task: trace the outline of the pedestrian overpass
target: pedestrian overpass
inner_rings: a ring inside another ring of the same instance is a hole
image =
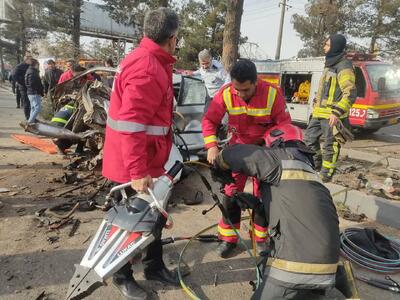
[[[86,1],[83,2],[81,17],[81,35],[118,41],[132,42],[138,33],[136,29],[132,26],[128,26],[117,23],[111,18],[106,10],[104,10],[102,5],[97,4]],[[11,16],[11,11],[14,9],[13,0],[0,0],[0,24],[5,22],[12,23]]]

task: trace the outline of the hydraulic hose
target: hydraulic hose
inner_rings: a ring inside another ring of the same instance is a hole
[[[361,267],[374,272],[386,274],[391,274],[400,272],[400,243],[392,239],[386,238],[390,241],[390,245],[397,254],[398,259],[389,259],[382,256],[379,256],[368,251],[355,244],[351,239],[352,236],[358,233],[362,229],[356,228],[347,228],[340,235],[340,252],[342,256]]]
[[[199,175],[207,189],[210,193],[213,199],[217,204],[218,207],[223,215],[227,217],[224,219],[226,219],[233,230],[238,237],[239,241],[244,247],[249,255],[254,261],[255,268],[256,272],[256,289],[261,282],[262,275],[260,270],[255,256],[251,252],[249,248],[241,236],[239,232],[232,223],[227,216],[227,212],[221,203],[218,197],[213,191],[210,184],[203,174],[202,174],[195,168],[190,167]],[[186,244],[182,250],[179,257],[178,265],[177,272],[178,270],[178,275],[182,288],[189,296],[192,299],[201,300],[184,282],[180,270],[180,264],[184,253],[189,244],[194,240],[200,235],[214,227],[215,227],[219,224],[214,224],[204,229],[192,237]],[[187,165],[192,164],[201,165],[210,169],[210,165],[204,163],[187,161],[183,163]],[[250,216],[242,219],[245,220],[251,218]]]
[[[202,300],[201,298],[197,296],[193,290],[185,284],[181,271],[180,267],[183,259],[184,254],[189,247],[193,241],[195,241],[202,235],[206,232],[218,226],[218,223],[217,223],[203,229],[193,236],[190,239],[185,245],[179,255],[177,270],[178,276],[180,283],[181,286],[183,290],[191,299],[196,300]],[[258,285],[260,280],[258,266],[257,269],[257,287]],[[247,250],[251,257],[255,259],[248,248],[246,244],[243,244],[246,246]],[[250,219],[249,215],[248,216],[241,219],[244,221]],[[240,240],[241,242],[242,240],[240,236],[239,233],[237,233]]]

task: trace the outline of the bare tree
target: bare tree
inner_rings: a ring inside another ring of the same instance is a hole
[[[244,0],[227,0],[227,9],[223,39],[223,48],[222,61],[224,66],[227,71],[229,71],[234,63],[238,59],[239,55],[238,48],[239,50],[240,31],[241,21],[243,10],[243,6]]]

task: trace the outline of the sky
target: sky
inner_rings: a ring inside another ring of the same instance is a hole
[[[276,50],[281,10],[279,4],[283,0],[244,0],[244,11],[242,17],[241,30],[242,36],[247,36],[250,43],[255,43],[259,46],[257,51],[254,45],[251,49],[247,46],[250,51],[264,58],[274,58]],[[297,56],[297,52],[302,48],[303,44],[293,27],[290,21],[293,14],[305,14],[304,7],[308,0],[288,0],[287,3],[289,6],[285,13],[284,25],[281,52],[281,59]]]

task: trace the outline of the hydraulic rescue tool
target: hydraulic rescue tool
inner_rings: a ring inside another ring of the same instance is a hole
[[[171,193],[175,177],[179,177],[184,164],[177,160],[173,166],[168,170],[166,174],[158,178],[154,183],[154,188],[149,190],[149,194],[137,194],[129,198],[123,196],[123,200],[119,203],[116,203],[107,213],[83,258],[79,265],[75,265],[76,269],[74,274],[70,282],[68,293],[66,299],[78,299],[88,294],[103,284],[104,280],[110,277],[123,266],[133,257],[145,249],[154,239],[152,232],[157,219],[161,213],[167,220],[165,227],[170,228],[172,225],[172,220],[166,211],[167,203]],[[124,195],[124,188],[130,186],[130,182],[112,188],[108,196],[110,199],[115,191],[119,191]]]

